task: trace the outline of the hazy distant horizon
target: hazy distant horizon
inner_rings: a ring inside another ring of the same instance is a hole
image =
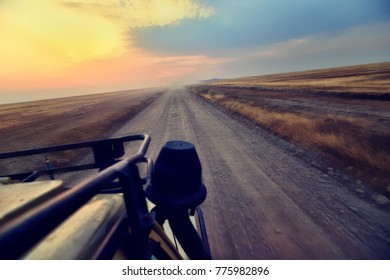
[[[143,90],[151,88],[159,88],[157,87],[139,87],[141,88],[135,87],[137,88],[114,89],[110,89],[98,91],[87,91],[83,92],[83,91],[78,92],[65,90],[61,89],[62,90],[49,90],[45,93],[40,92],[36,94],[30,93],[27,95],[15,95],[15,93],[4,94],[0,100],[0,104],[8,104],[28,102],[32,102],[45,100],[58,99],[72,97],[91,95],[96,95],[101,94],[112,93],[128,91],[132,91]]]
[[[0,101],[0,105],[4,104],[8,104],[28,102],[44,100],[57,99],[62,98],[79,96],[100,94],[120,92],[127,91],[131,91],[142,90],[152,88],[159,88],[170,87],[180,85],[187,85],[194,84],[199,82],[204,81],[215,79],[229,79],[242,78],[256,76],[260,76],[274,74],[281,74],[291,72],[297,72],[314,70],[318,70],[330,68],[346,67],[351,66],[356,66],[368,64],[377,64],[390,62],[390,61],[383,61],[379,62],[373,62],[361,64],[345,65],[330,67],[316,68],[287,71],[288,72],[275,72],[263,74],[257,74],[246,76],[222,77],[209,77],[205,79],[200,79],[191,83],[173,83],[166,85],[146,86],[142,87],[126,88],[120,88],[104,89],[93,91],[87,90],[83,91],[79,91],[64,89],[60,89],[46,90],[46,93],[39,92],[35,93],[31,91],[29,95],[17,95],[17,93],[2,94]]]

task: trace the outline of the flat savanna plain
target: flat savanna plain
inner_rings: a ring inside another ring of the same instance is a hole
[[[278,136],[296,144],[306,150],[311,156],[312,163],[320,168],[324,168],[329,175],[340,176],[348,176],[362,185],[369,186],[369,189],[390,197],[390,62],[364,65],[289,73],[221,80],[214,80],[190,87],[191,92],[195,93],[210,102],[265,129]],[[362,189],[357,188],[361,195],[367,195]]]
[[[143,132],[153,137],[148,153],[153,159],[164,142],[173,139],[185,139],[196,145],[203,168],[203,178],[208,190],[208,198],[203,206],[210,244],[215,259],[389,259],[390,227],[387,211],[381,211],[389,206],[389,199],[366,188],[369,184],[388,196],[389,180],[389,127],[390,122],[389,97],[390,63],[229,80],[220,80],[205,84],[188,87],[193,94],[184,88],[138,90],[6,105],[0,105],[0,152],[40,147]],[[44,154],[35,158],[9,162],[0,161],[0,175],[19,168],[33,170],[46,168]],[[87,151],[79,151],[54,158],[52,154],[48,156],[55,167],[88,160]],[[360,199],[360,195],[373,198],[379,205]],[[72,175],[71,181],[75,182],[81,178]],[[351,187],[359,196],[344,187]],[[252,80],[246,86],[245,79]]]
[[[131,118],[144,108],[158,96],[162,89],[155,88],[153,89],[133,90],[109,93],[89,95],[21,103],[0,105],[0,153],[4,152],[37,148],[54,145],[58,145],[93,140],[108,137],[122,126],[124,122]],[[45,158],[33,156],[27,159],[25,158],[4,160],[0,161],[0,174],[7,174],[45,167]],[[66,165],[85,156],[84,150],[80,153],[69,151],[53,162],[57,166]]]
[[[217,80],[199,85],[189,87],[190,91],[234,114],[240,116],[280,137],[297,144],[311,152],[315,157],[312,163],[324,169],[332,176],[340,170],[352,178],[369,186],[374,190],[390,197],[390,117],[390,63],[374,64],[241,78],[225,80]],[[102,138],[109,136],[156,98],[164,89],[144,89],[82,96],[22,103],[0,105],[0,152],[14,151]],[[2,162],[0,169],[1,174],[13,172],[28,170],[44,166],[44,159],[36,157],[26,160],[12,159],[10,163]],[[57,159],[56,166],[66,165],[85,156],[77,152],[66,152]],[[11,171],[6,166],[13,166]]]

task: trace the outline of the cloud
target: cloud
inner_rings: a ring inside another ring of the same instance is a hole
[[[17,89],[39,88],[61,86],[68,86],[74,83],[78,85],[82,84],[101,83],[97,80],[84,74],[78,70],[83,69],[88,73],[97,75],[108,84],[120,81],[110,74],[103,77],[103,73],[110,73],[109,68],[100,63],[102,61],[111,62],[117,59],[139,67],[130,67],[134,73],[125,72],[130,76],[134,76],[142,69],[149,72],[153,66],[150,59],[142,60],[145,54],[142,50],[135,48],[132,42],[132,32],[136,29],[154,26],[163,26],[177,24],[183,19],[211,17],[213,10],[210,6],[200,4],[195,0],[137,0],[121,1],[107,0],[103,1],[97,0],[66,1],[62,0],[38,0],[30,1],[14,0],[0,2],[0,36],[2,40],[0,46],[0,92],[11,91]],[[96,71],[88,66],[93,65],[95,60],[102,70]],[[149,69],[145,69],[144,65],[148,65]],[[81,81],[81,76],[86,81]],[[23,85],[19,82],[23,79]],[[118,75],[125,79],[129,78]]]
[[[337,32],[361,25],[390,20],[390,15],[389,11],[390,5],[388,0],[318,0],[314,1],[304,0],[296,0],[292,1],[284,0],[261,1],[257,0],[233,1],[204,0],[204,2],[212,6],[214,10],[214,16],[206,18],[201,21],[188,20],[184,19],[180,25],[171,25],[163,27],[152,26],[136,30],[134,34],[134,42],[138,47],[165,54],[177,54],[206,53],[210,55],[230,55],[236,51],[247,50],[277,42],[285,41],[312,35]]]
[[[384,23],[354,27],[335,34],[322,34],[309,36],[276,43],[264,46],[253,55],[258,58],[269,59],[287,59],[300,58],[312,56],[312,59],[323,57],[327,57],[331,59],[336,56],[338,60],[342,55],[346,58],[364,54],[366,58],[373,55],[382,55],[384,59],[390,52],[390,37],[386,35],[390,29],[390,21]]]
[[[186,18],[205,18],[213,15],[214,11],[212,7],[199,4],[191,0],[131,0],[127,1],[113,0],[109,1],[103,0],[85,0],[81,1],[62,1],[63,5],[83,12],[92,13],[96,13],[119,22],[126,28],[130,29],[154,26],[163,26],[175,23]]]
[[[146,0],[112,1],[87,0],[79,1],[51,1],[43,0],[27,1],[15,0],[2,3],[0,7],[0,16],[1,20],[0,33],[2,40],[0,47],[0,58],[3,63],[7,62],[11,67],[5,70],[9,73],[13,71],[31,71],[35,70],[47,73],[74,63],[109,56],[118,56],[132,46],[128,30],[149,26],[162,26],[175,23],[185,18],[200,18],[210,16],[213,12],[212,8],[198,4],[191,0]]]
[[[297,0],[293,1],[283,0],[262,1],[256,0],[237,1],[233,0],[38,0],[31,1],[15,0],[0,1],[0,64],[0,93],[34,89],[73,88],[88,89],[130,88],[134,85],[150,86],[180,79],[186,80],[244,76],[251,75],[389,60],[390,1],[386,0]]]
[[[387,31],[390,30],[390,21],[387,22],[358,26],[338,32],[299,37],[262,46],[255,48],[251,51],[244,52],[234,60],[220,66],[216,70],[220,73],[224,73],[225,77],[233,77],[266,74],[293,71],[360,64],[378,62],[390,61],[390,38]]]
[[[1,20],[0,33],[2,40],[0,47],[0,56],[3,66],[7,64],[7,69],[2,68],[4,72],[27,72],[36,71],[44,73],[50,73],[68,65],[82,61],[117,53],[124,49],[122,35],[115,23],[96,15],[76,13],[64,8],[53,1],[38,0],[34,1],[15,1],[6,2],[0,6],[0,16]]]
[[[301,38],[299,39],[294,39],[283,42],[280,42],[265,46],[259,51],[255,52],[254,56],[258,58],[274,58],[278,59],[285,58],[294,53],[296,53],[297,50],[301,51],[303,46],[305,46],[309,43],[310,39],[306,38]]]

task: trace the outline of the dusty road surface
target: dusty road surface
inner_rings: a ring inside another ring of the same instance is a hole
[[[175,88],[163,94],[116,133],[117,136],[138,133],[146,133],[151,135],[152,141],[148,154],[154,160],[165,141],[179,139],[189,141],[195,145],[202,163],[204,182],[208,189],[208,195],[203,207],[212,252],[215,259],[390,259],[390,214],[361,199],[337,181],[294,155],[294,150],[283,148],[287,144],[264,132],[254,130],[188,92],[183,88]]]

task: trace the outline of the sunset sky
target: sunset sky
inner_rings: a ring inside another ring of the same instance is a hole
[[[234,77],[378,62],[390,61],[390,1],[384,0],[178,0],[0,0],[0,103],[4,103],[148,87],[181,83],[190,83],[202,79]]]

